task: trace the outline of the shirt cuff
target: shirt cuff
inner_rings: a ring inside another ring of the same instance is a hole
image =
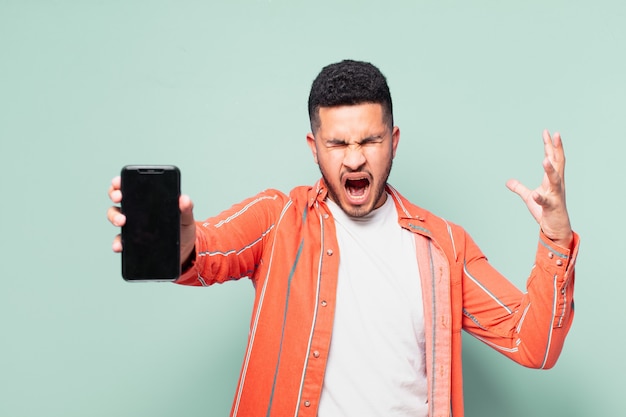
[[[537,261],[537,265],[548,271],[553,275],[557,275],[561,277],[565,277],[568,271],[572,269],[575,263],[576,256],[578,252],[579,242],[580,239],[578,234],[573,231],[573,240],[570,248],[563,247],[551,240],[541,231],[536,257]]]

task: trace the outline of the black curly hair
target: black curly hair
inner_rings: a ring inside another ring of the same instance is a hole
[[[319,107],[332,107],[346,105],[354,105],[366,103],[377,103],[383,106],[385,121],[391,129],[393,125],[392,101],[389,88],[385,77],[377,67],[368,62],[349,60],[345,60],[324,67],[312,83],[308,103],[308,109],[312,133],[316,132],[320,125],[319,112]]]

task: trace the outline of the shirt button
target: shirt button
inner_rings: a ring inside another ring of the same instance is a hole
[[[555,255],[551,252],[550,253],[549,251],[548,256],[551,260],[554,256]]]
[[[330,217],[329,214],[324,214],[323,217],[324,219],[328,219]]]
[[[333,251],[332,249],[328,249],[327,252],[326,252],[328,256],[332,256],[333,255]]]
[[[563,265],[563,261],[559,259],[559,260],[556,261],[556,265],[558,266],[562,266]]]
[[[321,304],[324,308],[325,307],[327,306],[327,303],[324,299],[322,302],[321,300]]]
[[[305,407],[310,407],[310,401],[305,401],[304,404]]]
[[[313,351],[313,355],[315,358],[319,358],[320,355],[319,351]]]

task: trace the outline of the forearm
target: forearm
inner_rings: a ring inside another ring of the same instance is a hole
[[[469,256],[465,266],[464,297],[464,326],[467,331],[500,352],[525,366],[537,368],[544,368],[552,366],[558,357],[573,316],[572,298],[573,294],[574,264],[578,246],[578,236],[574,234],[572,251],[558,246],[541,234],[537,248],[535,264],[527,281],[526,291],[520,291],[494,269],[478,251],[473,243],[468,247]]]
[[[187,259],[187,269],[183,270],[183,274],[177,283],[187,285],[209,285],[251,276],[259,263],[265,243],[269,237],[276,218],[280,212],[284,198],[284,194],[272,190],[268,190],[231,207],[218,215],[201,222],[195,222],[195,241],[192,251]]]
[[[520,355],[533,360],[531,366],[541,368],[550,368],[555,364],[559,356],[573,319],[574,311],[574,290],[575,264],[579,243],[579,236],[572,233],[571,248],[561,246],[550,240],[542,234],[537,249],[535,265],[527,282],[527,294],[529,306],[518,328],[518,332]]]

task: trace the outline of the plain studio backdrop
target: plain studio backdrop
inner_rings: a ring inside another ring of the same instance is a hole
[[[559,362],[550,372],[524,369],[469,336],[464,338],[465,395],[467,416],[493,417],[614,415],[624,409],[621,378],[626,372],[623,353],[624,332],[609,323],[623,318],[622,299],[626,286],[620,262],[626,250],[623,237],[626,68],[626,6],[620,1],[439,2],[411,1],[294,2],[290,1],[0,1],[0,156],[1,162],[0,415],[16,417],[63,416],[226,416],[230,408],[247,338],[253,291],[248,279],[208,288],[187,288],[167,283],[129,284],[121,279],[120,258],[110,247],[117,230],[106,221],[108,183],[126,163],[175,164],[181,168],[183,192],[193,197],[197,218],[206,218],[267,187],[289,191],[293,186],[314,183],[320,176],[304,140],[309,129],[306,105],[310,83],[324,65],[346,58],[373,61],[388,78],[402,135],[390,182],[414,202],[466,228],[497,268],[522,288],[532,265],[539,229],[521,201],[504,187],[512,176],[534,188],[542,178],[542,129],[562,132],[568,161],[566,172],[569,209],[574,227],[582,239],[576,286],[576,318]]]

